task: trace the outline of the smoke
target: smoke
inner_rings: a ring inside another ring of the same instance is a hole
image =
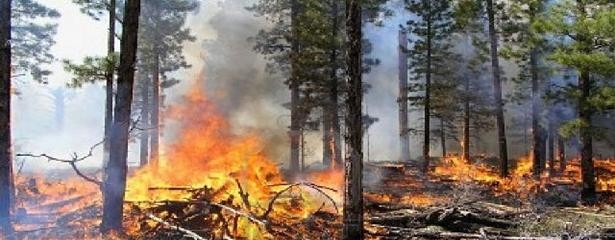
[[[189,80],[199,76],[196,80],[205,91],[207,95],[227,117],[230,121],[235,133],[240,134],[248,131],[252,132],[256,131],[263,137],[266,144],[264,151],[273,158],[281,162],[286,162],[288,149],[287,144],[287,126],[289,122],[289,111],[281,106],[289,100],[288,88],[283,84],[284,80],[278,76],[271,75],[265,72],[266,59],[252,51],[253,43],[248,42],[248,38],[256,35],[259,30],[267,27],[267,23],[262,19],[256,17],[244,8],[253,4],[253,0],[227,0],[214,3],[207,2],[202,4],[203,10],[188,20],[188,25],[201,41],[194,45],[186,47],[186,54],[200,53],[198,57],[192,59],[193,69],[183,77],[184,81],[189,83],[177,88],[171,89],[172,98],[179,99],[186,89],[194,86]]]

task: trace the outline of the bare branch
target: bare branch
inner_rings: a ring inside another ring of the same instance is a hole
[[[338,191],[336,190],[328,187],[316,185],[316,184],[305,182],[298,182],[300,183],[288,184],[281,184],[271,185],[274,186],[283,186],[287,185],[287,187],[280,191],[275,194],[270,201],[266,210],[260,218],[267,219],[268,215],[273,211],[274,204],[277,199],[284,193],[295,187],[305,186],[306,187],[311,188],[317,191],[327,198],[329,200],[330,200],[336,211],[337,212],[339,213],[339,210],[335,202],[332,197],[325,193],[322,189],[324,189],[336,192]]]
[[[88,152],[84,156],[79,156],[75,151],[72,155],[70,159],[65,159],[52,156],[42,153],[44,154],[19,153],[15,155],[18,157],[43,158],[45,158],[49,161],[61,162],[69,164],[76,174],[81,177],[87,181],[95,184],[102,188],[102,181],[97,179],[93,177],[88,176],[78,169],[77,163],[85,160],[93,156],[93,153],[96,148],[104,144],[107,139],[103,139],[90,147]],[[140,118],[135,119],[137,120],[132,121],[132,125],[129,130],[129,134],[133,132],[137,127]]]
[[[170,224],[172,223],[167,222],[160,218],[150,213],[149,213],[145,215],[150,219],[163,225],[173,230],[175,230],[183,233],[187,235],[186,236],[196,240],[206,240],[206,239],[191,231],[187,229],[177,226]]]

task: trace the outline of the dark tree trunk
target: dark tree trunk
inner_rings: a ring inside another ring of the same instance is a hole
[[[410,152],[409,147],[410,141],[408,121],[408,62],[407,45],[408,41],[407,32],[404,30],[400,30],[399,35],[399,96],[398,100],[399,108],[399,123],[400,145],[400,161],[410,161]]]
[[[159,115],[160,109],[160,58],[157,52],[154,57],[154,62],[152,70],[152,83],[151,81],[152,89],[152,97],[151,112],[150,117],[151,122],[150,151],[150,157],[152,161],[157,162],[159,155],[159,149],[160,127],[160,119]]]
[[[327,103],[325,104],[326,108],[324,112],[325,117],[323,127],[324,134],[323,145],[323,159],[325,166],[328,166],[336,168],[341,168],[342,164],[340,143],[341,139],[340,134],[340,125],[338,116],[339,112],[338,95],[338,75],[337,73],[339,68],[338,61],[338,54],[339,46],[336,44],[339,33],[339,9],[338,0],[333,0],[332,5],[331,22],[332,20],[331,37],[330,42],[335,45],[331,48],[329,59],[330,65],[330,79]]]
[[[323,116],[322,125],[323,123],[322,133],[323,137],[322,138],[323,150],[322,154],[323,160],[323,165],[329,169],[332,165],[332,144],[331,140],[332,140],[330,121],[330,107],[328,101],[323,107]]]
[[[11,0],[0,1],[0,236],[7,236],[13,233],[10,221],[12,182],[12,164],[11,141],[11,128],[10,124],[11,114],[11,44]]]
[[[140,78],[143,82],[141,85],[141,94],[142,100],[141,113],[141,117],[140,122],[142,123],[141,126],[144,130],[140,133],[140,158],[139,165],[144,166],[148,164],[149,156],[149,118],[150,112],[149,105],[149,98],[150,100],[149,92],[151,84],[149,80],[149,76],[147,76],[147,73],[142,73]]]
[[[440,118],[440,128],[441,126],[440,133],[440,138],[442,154],[442,158],[445,158],[447,154],[446,143],[446,135],[445,124],[443,118]]]
[[[140,0],[127,0],[125,4],[125,12],[123,22],[120,53],[120,62],[117,83],[117,93],[115,101],[113,126],[110,141],[111,146],[110,158],[107,169],[104,174],[104,186],[103,213],[101,227],[101,232],[106,233],[113,231],[118,232],[122,232],[124,194],[126,186],[127,158],[129,128],[131,123],[131,108],[134,78],[137,44],[139,16],[140,12]]]
[[[470,78],[466,78],[464,84],[465,92],[466,96],[464,96],[464,106],[463,127],[463,131],[462,152],[463,160],[469,163],[470,159],[470,96]]]
[[[500,162],[500,175],[503,177],[507,177],[509,173],[508,164],[508,159],[507,142],[505,124],[502,95],[501,79],[501,75],[498,54],[498,39],[495,26],[495,14],[493,6],[493,0],[487,0],[487,9],[489,25],[489,33],[491,53],[493,80],[493,86],[495,102],[496,120]]]
[[[533,142],[532,149],[533,169],[533,173],[534,177],[539,178],[543,171],[544,171],[543,164],[545,156],[542,151],[543,147],[543,136],[544,132],[540,123],[540,116],[541,108],[540,104],[541,96],[539,87],[538,66],[538,51],[535,47],[531,52],[530,57],[531,85],[532,97],[531,96],[532,114],[532,136]]]
[[[427,173],[429,171],[430,159],[430,129],[431,110],[430,106],[431,96],[431,85],[432,57],[432,25],[431,16],[432,15],[428,14],[427,25],[427,37],[426,41],[427,47],[427,55],[425,83],[424,116],[424,124],[423,155],[424,160],[423,165],[423,173]],[[431,1],[427,1],[427,5],[428,11],[431,11]]]
[[[105,78],[105,92],[106,96],[105,103],[104,136],[105,141],[103,145],[103,169],[106,169],[109,160],[110,140],[111,130],[113,118],[113,102],[114,80],[114,76],[115,66],[111,65],[106,69]],[[107,3],[109,4],[108,8],[109,16],[108,22],[109,26],[107,38],[107,58],[113,56],[115,49],[115,33],[116,11],[116,0],[111,0]]]
[[[300,97],[299,87],[300,85],[298,77],[298,67],[296,59],[296,55],[299,51],[299,43],[297,39],[298,35],[298,24],[297,20],[299,8],[299,4],[297,0],[291,0],[291,30],[292,34],[291,47],[291,57],[290,55],[291,67],[290,85],[291,95],[291,123],[289,136],[290,138],[290,173],[296,173],[300,171],[300,146],[301,124],[300,117],[301,115],[299,107]]]
[[[363,195],[362,172],[363,168],[362,135],[363,130],[362,117],[362,44],[362,33],[361,4],[359,0],[346,0],[346,12],[347,50],[347,68],[349,80],[348,81],[349,89],[346,104],[348,109],[346,124],[348,130],[346,139],[348,143],[347,148],[347,157],[345,165],[345,186],[344,199],[343,222],[343,240],[363,240]]]
[[[549,165],[549,175],[553,177],[556,171],[555,164],[555,156],[554,149],[555,139],[554,139],[557,134],[556,130],[554,128],[554,123],[552,119],[551,114],[549,114],[549,118],[548,131],[549,134],[547,144],[547,158]]]
[[[581,195],[583,201],[588,204],[594,204],[596,201],[595,173],[593,159],[593,142],[591,130],[592,112],[588,105],[588,101],[590,96],[591,84],[590,73],[585,71],[580,73],[579,80],[579,88],[581,91],[581,95],[579,103],[579,119],[584,123],[588,125],[580,129],[581,149],[581,166],[583,187]]]
[[[565,142],[562,136],[558,135],[557,144],[557,155],[560,166],[559,167],[559,172],[562,173],[565,171],[567,163],[566,162],[566,157]]]

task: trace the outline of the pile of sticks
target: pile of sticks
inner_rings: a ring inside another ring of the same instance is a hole
[[[195,239],[248,239],[257,236],[276,239],[322,239],[337,238],[339,234],[337,229],[341,229],[339,214],[334,212],[325,211],[325,202],[307,217],[285,216],[280,208],[289,208],[288,202],[301,201],[288,192],[296,188],[309,188],[323,195],[337,211],[337,207],[334,201],[325,191],[336,191],[329,188],[309,183],[299,183],[279,185],[283,189],[274,193],[266,206],[261,207],[249,201],[249,195],[237,181],[239,192],[238,196],[230,195],[225,199],[219,200],[219,190],[215,190],[206,186],[201,188],[183,188],[179,187],[163,188],[151,188],[150,191],[185,191],[191,194],[184,200],[170,200],[150,202],[126,202],[129,206],[128,216],[137,218],[130,221],[138,226],[139,237],[147,239],[174,239],[178,238]],[[283,199],[284,204],[280,203]]]

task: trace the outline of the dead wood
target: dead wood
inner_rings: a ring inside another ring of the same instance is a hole
[[[481,239],[516,240],[561,240],[561,237],[531,237],[509,236],[487,233],[484,229],[478,233],[450,232],[444,231],[434,231],[409,228],[392,227],[375,225],[375,227],[381,228],[385,230],[384,232],[373,232],[368,231],[369,234],[383,237],[380,239],[393,239],[400,240],[421,238],[426,239]]]
[[[304,186],[313,189],[317,191],[327,198],[332,204],[337,212],[339,213],[338,207],[332,197],[325,193],[322,189],[331,190],[329,191],[337,192],[337,190],[327,187],[305,182],[298,182],[300,183],[288,184],[284,184],[270,185],[273,186],[288,186],[275,194],[271,199],[265,212],[261,216],[262,219],[266,219],[273,210],[274,205],[276,200],[284,193],[290,190],[295,187]]]
[[[251,205],[249,201],[249,194],[243,190],[243,189],[238,179],[235,179],[237,185],[239,190],[239,194],[244,204],[244,206],[249,210],[247,211],[251,211]]]
[[[177,226],[173,225],[168,222],[164,221],[163,219],[159,218],[154,215],[150,213],[146,214],[146,216],[150,219],[161,224],[162,224],[168,228],[174,230],[179,231],[185,234],[186,236],[196,240],[206,240],[206,239],[191,231],[187,229]]]

